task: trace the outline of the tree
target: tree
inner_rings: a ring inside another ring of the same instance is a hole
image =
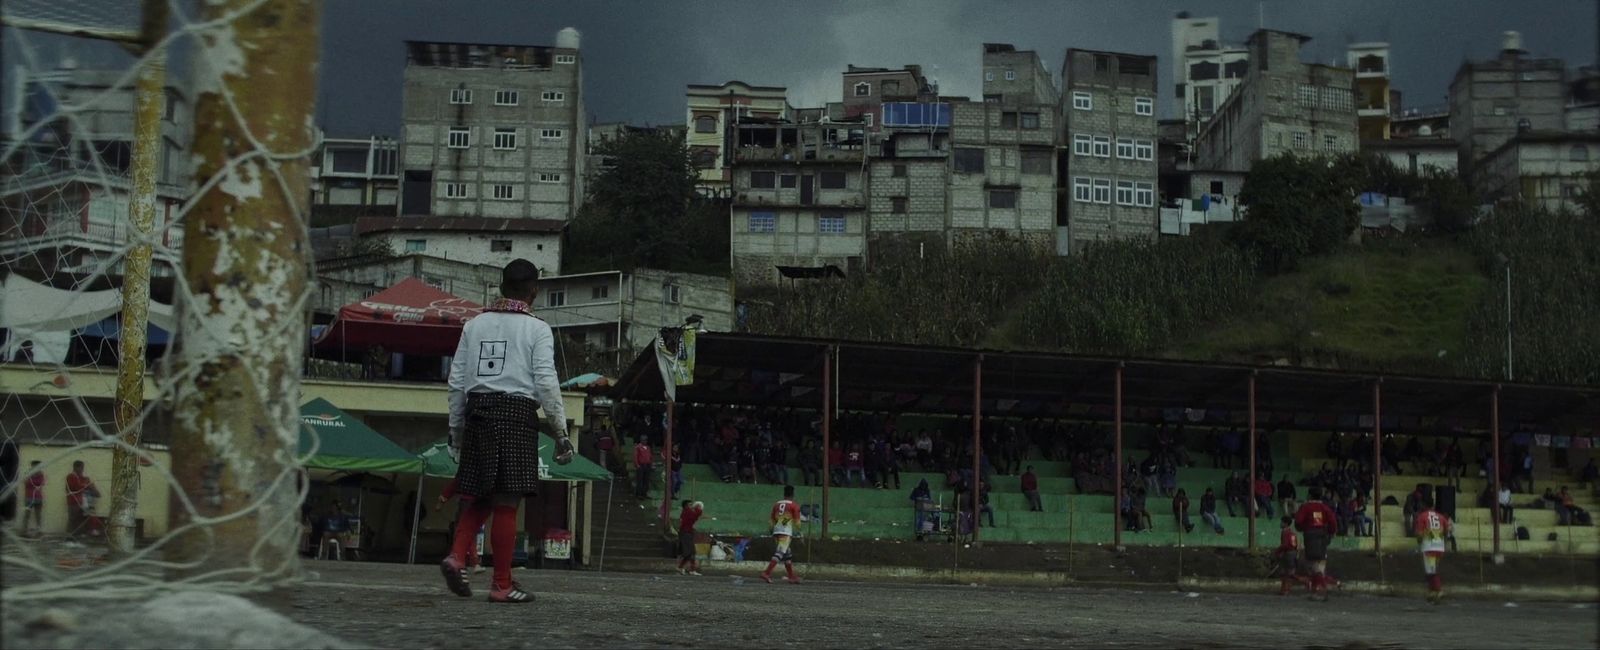
[[[671,131],[642,129],[624,132],[619,138],[602,140],[596,151],[608,163],[591,179],[587,198],[568,234],[567,273],[645,267],[697,273],[726,273],[728,265],[727,212],[698,196],[695,188],[698,176],[682,134]]]
[[[1289,153],[1257,161],[1251,168],[1240,194],[1240,202],[1248,207],[1244,223],[1237,231],[1240,244],[1255,254],[1265,270],[1275,273],[1293,270],[1302,258],[1329,252],[1346,240],[1359,224],[1359,208],[1354,201],[1358,187],[1368,178],[1362,160],[1356,156],[1300,157]]]

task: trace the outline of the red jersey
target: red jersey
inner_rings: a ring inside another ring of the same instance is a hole
[[[653,457],[650,449],[647,445],[639,444],[635,446],[634,457],[636,466],[651,465]]]
[[[28,478],[26,482],[25,498],[30,502],[43,502],[43,487],[45,483],[45,476],[43,472],[34,472]]]
[[[74,472],[67,475],[66,482],[66,487],[69,504],[81,508],[85,506],[85,495],[90,494],[96,494],[98,490],[94,489],[93,481],[86,476]]]
[[[1331,536],[1337,534],[1337,521],[1335,513],[1328,505],[1319,501],[1312,501],[1301,505],[1294,517],[1296,528],[1302,532],[1308,532],[1319,529],[1324,531]]]
[[[1424,553],[1443,554],[1446,550],[1446,540],[1450,535],[1453,524],[1448,516],[1433,509],[1427,509],[1415,514],[1413,525],[1413,531],[1418,539],[1419,550]]]
[[[692,506],[683,507],[680,519],[679,532],[692,534],[696,532],[695,527],[698,520],[702,515],[702,511]]]
[[[1292,528],[1286,527],[1282,529],[1280,539],[1280,545],[1275,551],[1275,555],[1293,554],[1298,551],[1298,538],[1295,532]]]
[[[779,535],[792,536],[794,527],[801,519],[800,509],[797,503],[788,499],[783,499],[775,503],[771,515],[771,522],[773,526],[772,534]]]

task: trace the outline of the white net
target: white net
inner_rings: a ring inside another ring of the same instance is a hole
[[[303,459],[316,449],[299,449],[298,384],[306,299],[305,159],[315,146],[309,102],[291,116],[252,104],[252,68],[277,65],[279,81],[265,93],[314,84],[316,28],[298,25],[299,60],[281,60],[246,41],[269,38],[274,20],[254,20],[256,11],[315,18],[310,2],[291,0],[227,0],[191,13],[188,2],[170,1],[168,30],[140,38],[140,1],[7,0],[1,4],[4,123],[0,130],[0,440],[6,455],[0,493],[10,515],[0,530],[5,601],[64,597],[121,598],[163,589],[255,590],[294,578]],[[123,325],[147,320],[142,350],[135,331]],[[242,220],[268,212],[283,216],[246,223]],[[135,398],[119,419],[118,398]],[[135,460],[116,468],[118,450]],[[199,262],[191,274],[182,260]]]

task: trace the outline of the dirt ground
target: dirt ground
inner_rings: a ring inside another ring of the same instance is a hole
[[[803,585],[763,584],[753,576],[691,576],[518,570],[518,579],[539,598],[533,605],[489,604],[482,599],[488,575],[476,580],[477,597],[463,600],[446,592],[434,566],[312,562],[306,583],[259,600],[297,621],[352,642],[379,647],[776,647],[984,647],[1005,646],[1363,648],[1595,648],[1600,642],[1596,603],[1547,603],[1460,599],[1432,607],[1419,600],[1340,594],[1328,602],[1312,602],[1301,596],[1219,594],[1101,588],[1010,589],[993,587],[808,581]]]

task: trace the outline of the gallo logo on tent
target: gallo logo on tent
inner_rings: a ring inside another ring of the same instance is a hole
[[[330,414],[320,414],[302,417],[306,423],[316,426],[335,427],[342,428],[346,426],[336,415]]]

